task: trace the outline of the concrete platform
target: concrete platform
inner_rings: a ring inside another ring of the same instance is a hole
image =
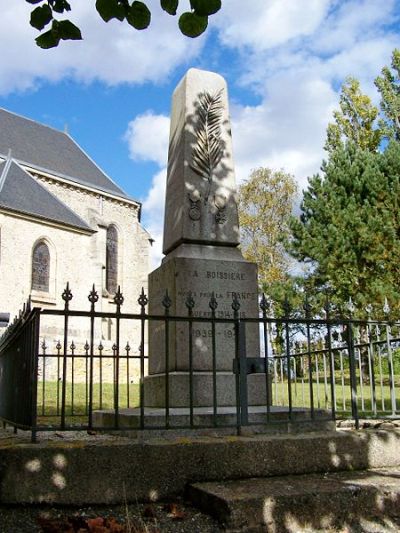
[[[339,431],[273,436],[260,435],[238,437],[233,434],[224,436],[181,437],[170,432],[168,438],[133,439],[108,435],[61,432],[38,433],[39,444],[30,444],[30,432],[14,434],[12,430],[0,431],[0,502],[4,504],[35,503],[45,502],[63,505],[105,504],[157,500],[183,494],[186,486],[192,483],[296,474],[336,472],[400,466],[400,429],[388,430]]]
[[[336,426],[329,411],[323,410],[315,410],[313,420],[309,409],[301,408],[293,408],[291,415],[287,407],[271,407],[268,415],[266,406],[249,406],[248,411],[248,425],[241,427],[241,434],[248,435],[261,433],[270,435],[299,433],[321,431],[334,431]],[[215,418],[212,407],[198,407],[193,409],[193,424],[194,428],[190,428],[190,412],[188,408],[169,408],[169,427],[174,429],[175,433],[183,436],[214,435],[229,435],[234,431],[237,423],[237,415],[235,407],[218,407]],[[144,426],[149,430],[140,430],[141,421],[139,408],[132,409],[120,409],[119,414],[119,434],[133,437],[157,435],[158,436],[167,436],[170,430],[166,430],[166,410],[159,408],[144,408]],[[115,410],[102,410],[93,412],[93,423],[96,428],[106,428],[115,427]]]
[[[193,484],[188,487],[188,496],[195,505],[216,517],[222,525],[230,531],[243,531],[284,533],[306,531],[325,531],[345,527],[359,531],[386,531],[384,522],[396,523],[400,527],[400,467],[389,469],[291,476],[268,478],[255,478],[242,480]]]

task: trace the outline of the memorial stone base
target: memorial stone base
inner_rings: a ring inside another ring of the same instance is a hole
[[[190,404],[190,376],[188,372],[172,372],[169,376],[169,407],[188,407]],[[212,373],[208,372],[198,373],[193,374],[192,380],[193,386],[192,391],[194,407],[208,407],[213,405],[213,397],[214,385]],[[216,386],[217,406],[221,407],[236,406],[236,376],[228,372],[218,372],[216,375]],[[145,378],[145,407],[165,407],[166,403],[165,398],[165,393],[166,375],[164,374],[152,375]],[[248,405],[267,405],[266,386],[266,374],[253,374],[248,376]]]
[[[213,363],[211,310],[209,304],[213,294],[218,304],[214,315],[221,321],[234,318],[232,306],[234,293],[240,304],[239,317],[258,317],[257,266],[244,260],[238,248],[225,248],[210,246],[182,245],[167,257],[162,265],[149,275],[149,313],[162,315],[165,310],[162,303],[167,287],[171,304],[169,311],[170,316],[188,316],[187,299],[190,294],[195,302],[192,316],[207,320],[192,323],[193,404],[196,407],[212,406],[213,402]],[[190,394],[189,323],[169,321],[168,326],[169,345],[166,351],[166,322],[161,320],[149,322],[149,375],[145,379],[145,405],[149,407],[165,407],[166,360],[169,368],[169,406],[174,407],[188,407]],[[235,357],[235,331],[233,322],[215,322],[215,354],[217,406],[236,406],[236,379],[233,373],[233,361]],[[266,405],[266,374],[248,375],[248,401],[250,405]],[[256,357],[260,355],[259,332],[258,324],[246,324],[246,356]]]

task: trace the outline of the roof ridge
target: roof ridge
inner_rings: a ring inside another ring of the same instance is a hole
[[[69,135],[64,132],[63,131],[56,128],[43,123],[31,118],[9,110],[3,107],[0,107],[0,110],[13,115],[21,119],[31,122],[40,126],[51,130],[61,134],[69,136]]]
[[[79,222],[80,226],[77,224],[67,224],[61,219],[53,219],[62,224],[71,226],[82,227],[92,232],[96,231],[78,214],[67,205],[64,202],[48,189],[45,187],[37,180],[14,159],[11,159],[7,172],[13,163],[15,164],[38,188],[44,191],[58,204],[60,205],[70,213],[72,214],[75,219]],[[38,216],[41,218],[47,218],[35,213],[29,213],[34,216]]]
[[[13,160],[12,159],[12,152],[10,148],[7,157],[5,161],[5,165],[1,174],[0,179],[0,193],[2,189],[7,175]]]
[[[22,150],[17,146],[11,146],[14,150],[14,159],[21,164],[49,173],[77,184],[90,187],[139,204],[140,202],[128,194],[117,181],[111,178],[77,141],[68,133],[6,109],[0,106],[0,120],[3,116],[6,127],[13,127],[14,121],[17,141],[12,141],[18,144],[18,136],[27,135],[28,140],[32,134],[53,138],[56,149],[65,150],[65,156],[60,165],[60,159],[56,162],[53,156],[46,155],[46,150],[34,152],[37,156],[31,153],[36,144],[29,146],[22,143]],[[0,150],[4,155],[10,146],[10,139],[3,135],[2,143]]]
[[[141,204],[141,202],[127,195],[122,195],[105,187],[101,188],[97,187],[89,182],[82,180],[78,181],[78,178],[57,172],[53,170],[42,167],[38,165],[14,158],[13,160],[17,162],[21,166],[25,166],[38,172],[39,173],[44,172],[50,175],[55,179],[59,179],[68,181],[72,184],[78,187],[89,188],[94,189],[100,192],[114,196],[123,200],[127,200],[137,204]],[[113,183],[114,183],[110,178],[106,175],[107,178]],[[123,192],[124,192],[120,187],[116,184],[117,187]],[[98,167],[101,172],[105,174],[100,167]],[[77,145],[79,149],[83,152],[79,145]],[[0,153],[0,157],[5,156]]]

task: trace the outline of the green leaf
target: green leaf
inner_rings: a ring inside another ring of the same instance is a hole
[[[198,36],[202,34],[206,29],[208,25],[208,17],[200,16],[194,13],[186,12],[181,15],[179,19],[179,27],[182,33],[187,36],[193,38]]]
[[[214,14],[221,9],[222,4],[221,0],[190,0],[191,7],[197,15],[202,16],[208,16]]]
[[[59,46],[58,45],[60,40],[60,36],[59,36],[57,31],[56,31],[52,29],[42,34],[35,39],[37,45],[42,48],[44,49],[48,49]]]
[[[71,21],[67,20],[62,20],[64,21],[59,21],[58,25],[58,29],[59,35],[62,40],[81,40],[82,38],[81,32],[79,28],[72,23]]]
[[[106,22],[114,18],[116,18],[121,21],[125,19],[125,14],[124,7],[120,4],[119,4],[117,0],[96,0],[96,9],[100,15],[102,19]]]
[[[161,0],[161,6],[164,11],[171,15],[176,15],[177,9],[179,4],[179,0]]]
[[[127,21],[131,25],[136,29],[141,30],[146,28],[149,26],[151,19],[151,14],[149,10],[146,5],[142,2],[138,1],[134,1],[132,4],[130,9],[126,17]]]
[[[52,3],[52,8],[55,12],[59,13],[63,13],[65,11],[70,11],[71,9],[70,4],[65,0],[55,0],[53,4]]]
[[[47,4],[36,8],[31,12],[30,23],[35,29],[41,30],[52,20],[53,16],[51,8]]]

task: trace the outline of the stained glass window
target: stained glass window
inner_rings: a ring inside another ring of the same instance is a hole
[[[34,248],[33,252],[32,261],[32,289],[45,292],[49,292],[49,285],[50,263],[50,256],[48,246],[43,242],[39,242]]]
[[[111,225],[107,228],[106,245],[106,287],[107,291],[111,294],[115,294],[117,292],[118,280],[118,238],[117,231],[116,227]]]

